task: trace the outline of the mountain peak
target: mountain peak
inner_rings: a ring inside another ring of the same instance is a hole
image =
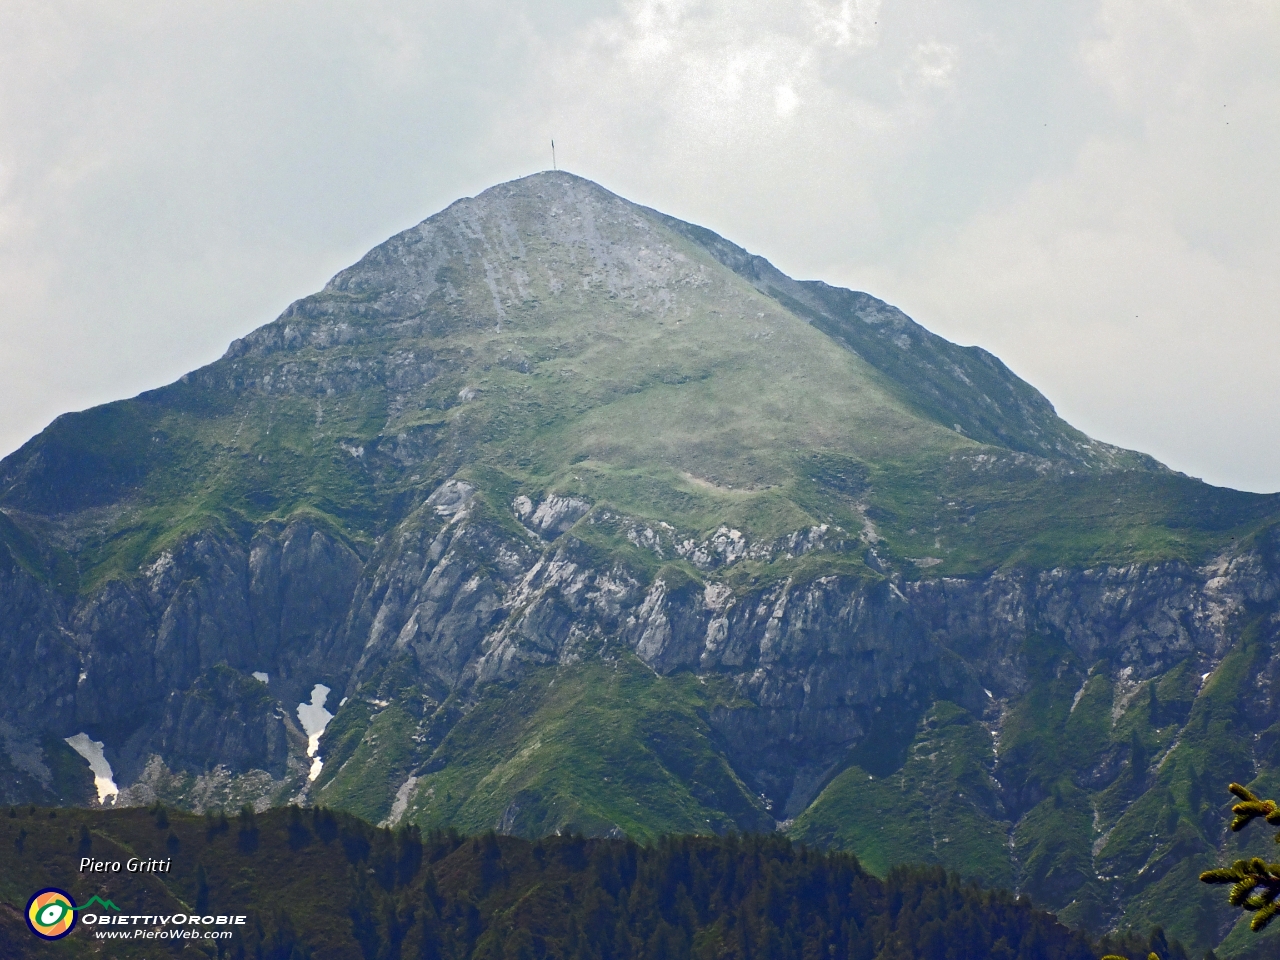
[[[626,200],[581,177],[557,170],[499,184],[390,238],[269,324],[233,343],[221,360],[145,396],[62,419],[0,466],[0,500],[15,510],[58,515],[107,506],[152,550],[166,524],[234,507],[235,515],[261,519],[313,507],[374,536],[385,505],[457,473],[499,471],[507,484],[562,491],[679,525],[733,524],[772,537],[860,507],[846,496],[840,510],[816,509],[801,492],[815,462],[846,464],[835,472],[865,477],[880,469],[924,477],[957,460],[1032,464],[1039,474],[1158,467],[1152,460],[1092,441],[1058,418],[1049,402],[988,352],[949,343],[871,295],[797,280],[712,232]],[[195,479],[197,493],[162,478],[180,460]],[[137,523],[157,508],[166,519],[159,528]],[[116,556],[117,535],[108,534],[104,558]],[[102,448],[83,445],[102,434]]]
[[[793,278],[712,232],[629,202],[571,174],[551,172],[496,186],[396,235],[205,367],[160,390],[58,419],[0,466],[0,800],[90,802],[97,791],[76,750],[89,748],[123,803],[214,807],[317,802],[385,822],[542,835],[786,829],[806,842],[845,845],[878,869],[921,858],[1027,891],[1078,920],[1181,924],[1207,948],[1217,922],[1202,904],[1165,895],[1179,849],[1199,858],[1222,841],[1182,793],[1190,770],[1221,783],[1274,774],[1273,724],[1280,499],[1214,489],[1079,434],[990,353],[948,343],[873,296]],[[1246,709],[1257,725],[1216,722]]]
[[[299,344],[343,344],[396,330],[411,336],[429,315],[434,330],[482,327],[500,333],[504,324],[542,325],[558,311],[597,295],[641,314],[672,318],[713,287],[738,306],[718,314],[722,324],[781,312],[810,325],[873,368],[896,403],[967,439],[1086,468],[1160,468],[1153,460],[1091,440],[1059,418],[1050,403],[991,354],[977,347],[962,348],[933,334],[895,308],[867,294],[794,279],[713,232],[627,201],[589,180],[561,171],[547,171],[498,185],[463,200],[390,239],[335,276],[322,291],[291,306],[280,319],[232,345],[227,358]],[[767,300],[745,306],[746,288],[729,289],[715,267],[726,267]]]

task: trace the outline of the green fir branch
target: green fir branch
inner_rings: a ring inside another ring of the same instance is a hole
[[[1280,911],[1280,863],[1269,863],[1258,857],[1247,860],[1237,860],[1231,866],[1207,871],[1201,874],[1200,881],[1211,884],[1232,884],[1227,898],[1230,905],[1255,914],[1249,926],[1255,932],[1261,932]],[[1231,783],[1228,790],[1241,801],[1232,806],[1231,830],[1239,831],[1255,819],[1261,818],[1270,825],[1280,826],[1280,810],[1274,800],[1262,800],[1239,783]],[[1280,833],[1275,840],[1280,843]]]

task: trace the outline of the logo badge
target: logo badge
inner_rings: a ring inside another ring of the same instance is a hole
[[[32,896],[27,906],[26,917],[28,926],[37,937],[46,940],[58,940],[68,935],[76,925],[76,909],[75,902],[68,893],[56,888],[45,888]]]

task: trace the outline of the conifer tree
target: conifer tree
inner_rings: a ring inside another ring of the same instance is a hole
[[[1268,863],[1258,856],[1249,860],[1237,860],[1229,867],[1206,871],[1199,876],[1202,882],[1214,884],[1233,884],[1227,898],[1231,905],[1255,914],[1250,926],[1254,932],[1261,932],[1280,911],[1280,863]],[[1230,828],[1237,833],[1256,818],[1261,818],[1270,825],[1280,827],[1280,807],[1272,800],[1261,800],[1245,787],[1237,783],[1231,783],[1228,790],[1240,800],[1232,808],[1233,818]],[[1275,839],[1280,844],[1280,832]]]

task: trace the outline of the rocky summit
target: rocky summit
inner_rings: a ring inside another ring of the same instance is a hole
[[[1280,498],[1214,488],[1079,433],[989,352],[949,344],[874,296],[793,279],[713,233],[631,203],[568,173],[541,173],[463,200],[388,241],[207,366],[133,399],[63,416],[0,464],[0,801],[95,805],[164,803],[196,810],[316,802],[373,820],[537,836],[566,832],[646,838],[669,832],[783,831],[806,842],[853,852],[877,874],[900,862],[933,862],[1030,897],[1089,929],[1158,923],[1193,948],[1234,949],[1233,911],[1195,876],[1247,843],[1224,831],[1228,781],[1280,793]]]

